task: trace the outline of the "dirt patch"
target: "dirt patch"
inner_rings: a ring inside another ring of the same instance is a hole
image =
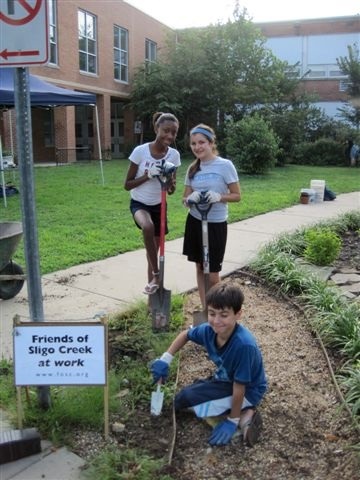
[[[350,268],[360,272],[360,249],[359,232],[353,231],[348,231],[342,235],[342,248],[339,255],[338,259],[334,262],[334,266],[338,269],[343,269]]]
[[[230,446],[212,448],[206,443],[212,429],[206,422],[197,420],[192,414],[179,414],[176,418],[176,435],[174,444],[174,420],[171,406],[166,406],[161,416],[156,418],[149,415],[149,404],[139,408],[136,415],[125,425],[125,429],[118,437],[111,436],[120,448],[140,448],[158,458],[171,459],[171,464],[164,468],[163,473],[168,473],[175,480],[185,480],[285,479],[350,480],[360,479],[358,459],[351,447],[359,441],[357,433],[351,428],[349,416],[345,410],[340,408],[340,401],[330,375],[325,356],[303,313],[296,306],[249,272],[238,271],[225,279],[238,283],[244,292],[245,300],[242,322],[254,333],[262,350],[269,383],[269,390],[260,408],[264,426],[260,441],[252,448],[246,447],[238,437]],[[178,388],[193,381],[197,378],[207,376],[214,370],[201,347],[188,343],[181,352],[178,382]],[[346,240],[335,268],[358,268],[359,264],[353,262],[354,252],[360,252],[359,235],[355,234]],[[192,312],[199,302],[197,292],[188,295],[185,310],[185,320],[189,325],[192,321]],[[85,456],[86,446],[79,447],[80,441],[76,453]],[[91,444],[91,434],[86,438]],[[97,438],[97,447],[102,447]]]

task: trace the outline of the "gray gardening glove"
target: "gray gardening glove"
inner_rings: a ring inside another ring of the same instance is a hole
[[[217,192],[213,191],[209,191],[205,193],[205,198],[208,204],[209,203],[216,203],[221,201],[221,194]]]
[[[186,198],[186,202],[188,205],[195,204],[199,203],[201,198],[201,193],[198,191],[194,191]]]
[[[161,166],[157,166],[154,164],[152,164],[150,168],[147,171],[147,175],[149,179],[151,179],[159,176],[163,173],[162,172]]]

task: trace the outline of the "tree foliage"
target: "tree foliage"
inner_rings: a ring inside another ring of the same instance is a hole
[[[289,75],[292,67],[276,58],[265,45],[265,40],[260,31],[248,18],[245,10],[241,11],[236,7],[233,21],[198,29],[188,29],[177,32],[175,42],[173,35],[169,37],[166,48],[160,57],[158,63],[146,68],[141,66],[134,76],[131,104],[140,119],[144,120],[149,119],[154,112],[168,110],[177,115],[181,123],[179,137],[186,134],[192,126],[201,121],[216,127],[221,132],[225,120],[229,115],[235,120],[242,118],[253,106],[265,103],[279,104],[291,96],[298,84],[298,79]]]
[[[356,43],[347,47],[348,51],[348,57],[342,57],[337,58],[337,63],[343,74],[348,75],[348,85],[347,90],[348,94],[352,97],[360,97],[360,53],[358,45]]]
[[[153,137],[151,121],[154,111],[170,111],[180,119],[177,147],[182,151],[188,150],[188,132],[196,124],[202,122],[207,123],[216,129],[219,152],[224,155],[227,147],[227,121],[237,122],[257,112],[271,126],[277,140],[281,139],[276,159],[278,166],[295,158],[295,146],[327,137],[337,141],[334,134],[338,127],[331,127],[335,122],[324,114],[322,110],[312,104],[318,98],[302,93],[296,65],[291,65],[278,59],[266,45],[266,39],[248,17],[245,9],[241,12],[237,2],[233,19],[223,24],[211,25],[207,27],[181,30],[169,35],[166,46],[159,54],[158,63],[139,67],[134,77],[131,106],[145,125],[145,140]],[[352,74],[353,84],[358,84],[358,50],[349,49],[349,59],[341,59],[344,68]],[[360,110],[349,113],[358,115],[360,120]],[[253,171],[258,166],[252,166]]]
[[[343,74],[348,76],[347,92],[350,98],[350,103],[339,109],[341,116],[354,125],[358,130],[360,126],[360,54],[359,47],[356,43],[348,46],[348,57],[341,57],[337,58],[337,63]]]
[[[227,153],[233,161],[238,169],[250,174],[262,174],[267,172],[275,166],[276,159],[279,152],[279,139],[274,133],[269,123],[262,118],[258,113],[254,115],[245,117],[241,120],[237,122],[229,122],[227,125],[227,140],[226,145]]]

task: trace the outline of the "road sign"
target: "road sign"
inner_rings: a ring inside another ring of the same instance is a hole
[[[48,62],[48,32],[49,30],[47,12],[47,0],[0,0],[0,66],[22,66],[42,64]]]

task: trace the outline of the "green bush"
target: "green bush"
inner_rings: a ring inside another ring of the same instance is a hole
[[[296,164],[320,166],[341,165],[347,165],[347,160],[344,151],[344,147],[338,142],[332,139],[326,138],[322,138],[314,142],[304,142],[294,146],[293,155],[293,159]]]
[[[338,257],[342,243],[340,237],[334,232],[329,229],[310,229],[305,234],[306,246],[304,252],[304,257],[313,264],[322,266],[329,265]]]
[[[232,160],[238,169],[250,174],[262,174],[267,172],[275,166],[277,157],[279,153],[279,139],[274,133],[269,123],[256,114],[253,116],[244,117],[241,121],[235,123],[231,122],[227,125],[226,132],[227,136],[226,141],[226,148],[227,154]]]

